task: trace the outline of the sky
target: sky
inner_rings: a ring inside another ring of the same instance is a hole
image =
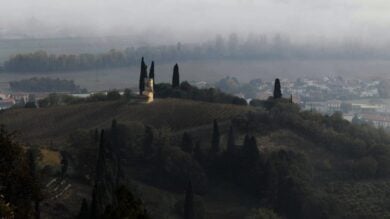
[[[350,38],[373,42],[381,42],[390,39],[390,0],[385,0],[1,0],[2,4],[0,8],[0,36],[24,36],[47,37],[70,36],[105,36],[148,35],[151,39],[169,38],[173,41],[193,41],[213,37],[217,34],[228,34],[234,32],[240,35],[246,35],[250,33],[261,34],[285,34],[297,39],[318,38],[341,40]]]

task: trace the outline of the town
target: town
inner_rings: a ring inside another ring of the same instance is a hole
[[[299,104],[303,110],[317,111],[325,115],[331,115],[337,112],[342,113],[344,119],[356,123],[368,123],[381,128],[390,128],[390,103],[388,98],[390,97],[389,83],[384,80],[375,80],[347,79],[340,76],[331,75],[320,78],[299,78],[295,80],[281,79],[282,94],[286,97],[292,97],[294,103]],[[241,85],[237,78],[226,77],[215,84],[215,86],[223,91],[245,98],[249,103],[251,99],[267,100],[272,94],[274,86],[274,81],[264,81],[260,79],[255,79],[247,83]],[[196,84],[203,87],[212,85],[205,85],[205,81]]]

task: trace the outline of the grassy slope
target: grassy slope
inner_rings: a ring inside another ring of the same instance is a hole
[[[46,147],[52,140],[55,146],[66,145],[66,140],[71,132],[78,129],[84,129],[88,130],[96,128],[106,128],[110,126],[111,121],[115,118],[122,124],[131,124],[135,122],[146,125],[151,125],[158,128],[168,127],[180,137],[184,129],[203,136],[205,131],[209,133],[213,119],[219,119],[221,126],[221,130],[226,129],[229,119],[235,116],[246,112],[253,109],[249,107],[221,104],[216,104],[186,100],[168,99],[157,100],[151,104],[132,104],[120,102],[100,102],[56,107],[36,109],[14,109],[5,111],[0,114],[0,124],[5,124],[8,129],[20,131],[22,141],[40,145]],[[156,214],[166,217],[171,217],[174,215],[166,209],[173,209],[176,201],[182,199],[183,194],[176,194],[150,186],[145,185],[140,181],[134,181],[137,189],[149,208]],[[71,184],[73,185],[68,194],[55,201],[56,205],[65,206],[68,210],[63,210],[63,218],[67,218],[71,215],[78,211],[79,205],[75,204],[81,202],[81,196],[73,195],[78,193],[87,194],[85,186],[74,181]],[[242,209],[246,206],[238,203],[247,199],[248,197],[242,195],[238,198],[230,198],[238,195],[227,192],[216,191],[217,200],[213,195],[204,198],[208,205],[216,206],[221,204],[218,198],[224,196],[232,200],[226,202],[236,206],[237,209],[233,211],[242,213]],[[52,162],[52,156],[47,156],[54,153],[45,149],[43,155],[45,161]],[[222,207],[209,213],[209,217],[218,218],[219,212],[225,208]],[[55,212],[45,212],[45,214],[54,215]]]
[[[249,111],[249,107],[238,106],[222,104],[215,104],[185,100],[169,99],[160,99],[151,104],[130,104],[122,102],[99,102],[73,105],[38,109],[13,109],[0,113],[0,124],[4,124],[9,130],[15,130],[20,132],[22,140],[34,144],[48,144],[52,140],[55,144],[65,143],[66,139],[72,131],[79,129],[84,129],[89,130],[97,128],[104,128],[109,127],[112,120],[114,119],[123,124],[138,122],[147,125],[151,125],[157,128],[166,127],[174,131],[193,128],[199,126],[211,124],[214,119],[222,120],[227,120],[239,114]]]

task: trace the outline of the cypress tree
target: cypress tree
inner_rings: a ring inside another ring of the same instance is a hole
[[[119,138],[118,140],[119,136],[117,135],[119,135],[117,126],[117,122],[115,118],[113,121],[112,119],[111,130],[111,142],[112,148],[116,155],[117,154],[118,156],[119,148]]]
[[[142,57],[141,64],[140,76],[139,81],[139,94],[142,95],[142,93],[145,89],[145,78],[147,78],[147,67],[144,61],[144,57]]]
[[[88,219],[90,215],[89,212],[87,200],[84,198],[83,198],[81,207],[79,213],[77,217],[79,219]]]
[[[245,160],[247,160],[250,165],[252,165],[256,163],[259,160],[260,156],[255,137],[249,137],[247,134],[245,137],[243,148],[243,155]]]
[[[29,167],[30,175],[33,181],[33,188],[32,195],[32,199],[34,203],[34,217],[35,219],[39,219],[40,217],[40,202],[41,200],[40,187],[36,169],[36,155],[32,149],[29,149],[27,152],[27,158]]]
[[[96,182],[93,188],[92,195],[91,206],[90,215],[90,219],[94,219],[99,217],[97,217],[98,215],[98,211],[97,213],[98,209],[97,196],[97,187]]]
[[[94,142],[97,146],[97,144],[99,141],[99,133],[98,129],[95,129],[94,134]]]
[[[273,97],[274,99],[278,99],[282,98],[282,94],[281,89],[280,81],[277,77],[277,79],[275,79],[274,90]]]
[[[220,149],[220,136],[218,124],[216,119],[215,121],[214,119],[213,126],[212,142],[211,149],[212,155],[217,155],[219,153]]]
[[[62,151],[61,154],[61,178],[62,180],[65,176],[68,169],[68,161],[66,153]]]
[[[104,210],[107,202],[109,201],[107,198],[108,192],[106,186],[106,154],[107,152],[105,139],[104,134],[104,130],[101,131],[100,140],[98,153],[98,157],[96,166],[95,181],[93,190],[92,194],[91,211],[91,218],[98,218]]]
[[[114,171],[113,169],[115,179],[114,188],[118,187],[120,179],[122,176],[122,172],[121,165],[120,160],[121,162],[121,146],[119,140],[119,132],[116,119],[115,118],[112,122],[111,129],[111,139],[112,159],[113,165]]]
[[[203,153],[201,149],[200,144],[201,144],[200,141],[197,141],[195,146],[193,155],[195,159],[196,160],[200,163],[204,162],[203,161]]]
[[[185,198],[184,209],[184,219],[194,219],[194,197],[192,185],[191,181],[189,181],[187,186]]]
[[[179,67],[177,63],[176,63],[174,67],[172,81],[172,87],[174,88],[178,88],[180,85]]]
[[[183,135],[181,145],[182,150],[190,154],[192,154],[193,150],[193,143],[192,138],[186,131]]]
[[[236,149],[235,146],[235,139],[233,126],[231,126],[229,132],[227,144],[227,152],[230,154],[234,154]]]
[[[103,177],[104,179],[104,173],[106,155],[105,154],[106,152],[105,147],[104,130],[105,129],[101,130],[99,147],[98,154],[98,158],[97,162],[96,171],[95,181],[100,181]]]
[[[155,84],[155,80],[154,65],[154,61],[152,61],[149,73],[149,78],[152,79],[153,79],[153,87]]]

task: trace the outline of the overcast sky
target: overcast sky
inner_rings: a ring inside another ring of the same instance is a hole
[[[64,34],[66,36],[81,36],[136,35],[149,33],[156,38],[160,36],[172,36],[172,40],[191,41],[203,38],[209,38],[219,34],[226,34],[234,32],[244,35],[251,33],[276,33],[289,34],[292,38],[305,37],[322,37],[334,39],[352,38],[375,41],[381,41],[390,37],[390,0],[385,0],[3,0],[0,9],[0,33],[5,34],[14,33],[22,35],[51,36]]]

